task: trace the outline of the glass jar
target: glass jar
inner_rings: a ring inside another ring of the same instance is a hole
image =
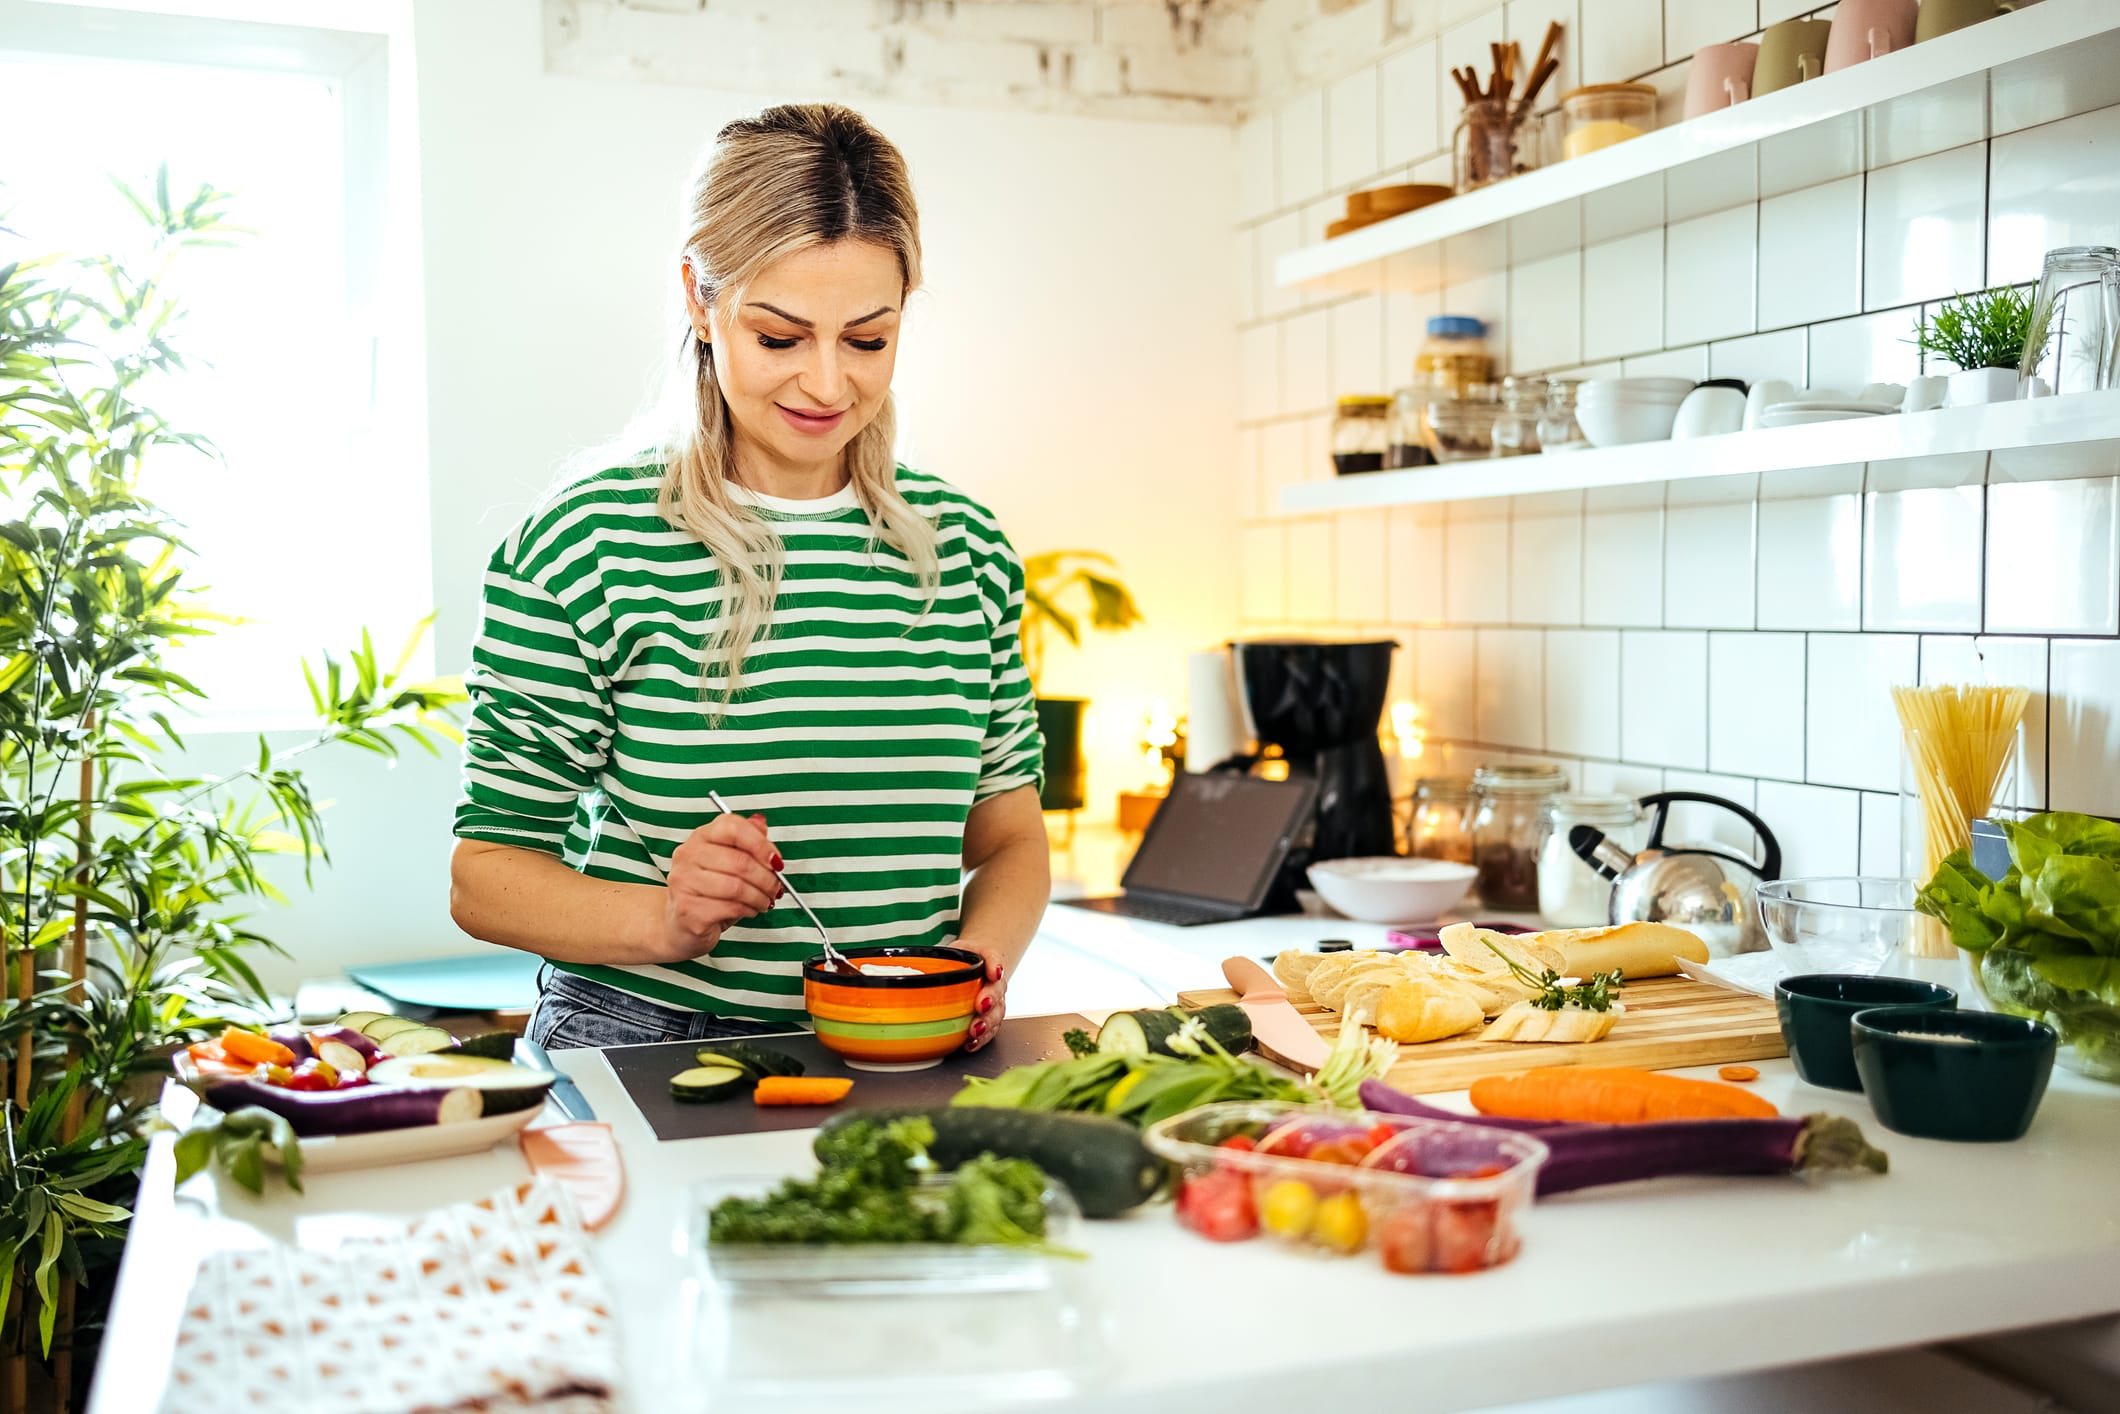
[[[1464,193],[1535,169],[1540,163],[1537,123],[1530,121],[1521,104],[1498,98],[1467,102],[1453,135],[1453,175],[1456,192]]]
[[[1538,869],[1538,910],[1544,922],[1553,927],[1596,927],[1608,924],[1613,884],[1577,855],[1569,841],[1569,831],[1577,824],[1593,825],[1622,848],[1637,853],[1645,841],[1646,822],[1637,803],[1626,795],[1562,794],[1551,797],[1546,804]]]
[[[1386,468],[1403,469],[1433,465],[1435,459],[1428,447],[1423,429],[1423,414],[1429,393],[1425,385],[1415,385],[1400,389],[1394,396],[1385,459]]]
[[[1501,407],[1493,427],[1493,455],[1500,457],[1534,455],[1540,452],[1539,421],[1547,395],[1546,380],[1538,377],[1507,377],[1502,380],[1500,395]]]
[[[1571,160],[1642,135],[1655,128],[1658,96],[1656,88],[1644,83],[1604,83],[1578,88],[1563,96],[1561,104],[1565,116],[1564,157]]]
[[[1473,863],[1473,846],[1470,832],[1471,784],[1464,776],[1420,778],[1414,788],[1412,815],[1407,831],[1406,850],[1410,856],[1441,859],[1467,864]]]
[[[1493,360],[1485,342],[1486,326],[1482,320],[1466,316],[1442,315],[1428,319],[1425,339],[1415,358],[1416,379],[1429,385],[1429,399],[1464,398],[1473,387],[1493,382]]]
[[[1581,380],[1555,378],[1546,380],[1546,398],[1538,423],[1539,440],[1542,451],[1557,451],[1579,449],[1590,445],[1575,418],[1576,399]]]
[[[1491,764],[1480,766],[1473,776],[1472,861],[1478,872],[1476,885],[1482,904],[1489,909],[1526,912],[1536,909],[1539,901],[1538,870],[1546,801],[1567,788],[1567,775],[1556,766]]]
[[[1423,415],[1423,431],[1429,451],[1437,462],[1451,462],[1486,458],[1494,455],[1493,440],[1499,404],[1497,388],[1491,384],[1474,384],[1457,397],[1437,396],[1426,404]]]
[[[1389,421],[1393,400],[1384,396],[1358,395],[1339,398],[1332,428],[1332,461],[1337,476],[1383,470],[1389,439]]]

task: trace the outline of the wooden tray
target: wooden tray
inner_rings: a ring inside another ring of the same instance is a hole
[[[1676,977],[1628,983],[1624,992],[1625,1012],[1605,1039],[1587,1044],[1493,1042],[1472,1033],[1438,1042],[1403,1046],[1387,1081],[1410,1094],[1464,1089],[1481,1076],[1514,1073],[1538,1067],[1574,1065],[1620,1066],[1654,1070],[1749,1061],[1786,1056],[1774,1002]],[[1329,1041],[1339,1033],[1339,1016],[1312,1002],[1297,1008]],[[1237,1000],[1234,991],[1219,989],[1178,993],[1179,1002],[1190,1009]]]

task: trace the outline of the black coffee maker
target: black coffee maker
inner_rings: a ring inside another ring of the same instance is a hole
[[[1228,767],[1259,772],[1266,747],[1278,747],[1291,775],[1313,776],[1319,784],[1309,828],[1300,832],[1263,907],[1266,912],[1294,911],[1309,863],[1321,860],[1397,853],[1389,780],[1377,732],[1387,700],[1394,642],[1387,640],[1348,642],[1276,639],[1230,643],[1230,652],[1249,731],[1261,755],[1233,758]]]

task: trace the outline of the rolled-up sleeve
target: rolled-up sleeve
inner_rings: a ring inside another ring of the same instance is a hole
[[[1021,656],[1020,629],[1024,600],[1024,571],[1019,557],[1003,542],[1002,553],[984,577],[991,624],[992,684],[988,722],[982,745],[982,764],[974,801],[1026,786],[1042,789],[1044,777],[1044,743],[1037,716],[1035,697]]]
[[[484,578],[483,621],[466,678],[471,708],[464,749],[463,790],[454,821],[455,836],[562,854],[580,796],[595,787],[613,735],[610,686],[594,648],[583,640],[566,606],[531,574],[519,569],[517,537],[511,537],[493,555]]]

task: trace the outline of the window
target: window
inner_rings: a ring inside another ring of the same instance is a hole
[[[425,435],[419,395],[418,275],[392,253],[418,249],[404,237],[411,174],[393,172],[386,38],[168,14],[123,17],[58,5],[13,7],[0,27],[0,86],[15,112],[38,120],[15,127],[0,162],[6,255],[138,250],[146,232],[110,178],[149,187],[165,161],[175,196],[207,183],[233,194],[229,219],[250,233],[232,247],[188,253],[171,278],[188,311],[178,337],[195,366],[150,396],[174,425],[212,439],[226,462],[175,454],[150,465],[147,491],[178,519],[191,552],[189,579],[207,606],[245,622],[175,650],[171,664],[207,690],[206,727],[296,726],[309,708],[298,659],[353,644],[367,625],[388,655],[431,603]]]

